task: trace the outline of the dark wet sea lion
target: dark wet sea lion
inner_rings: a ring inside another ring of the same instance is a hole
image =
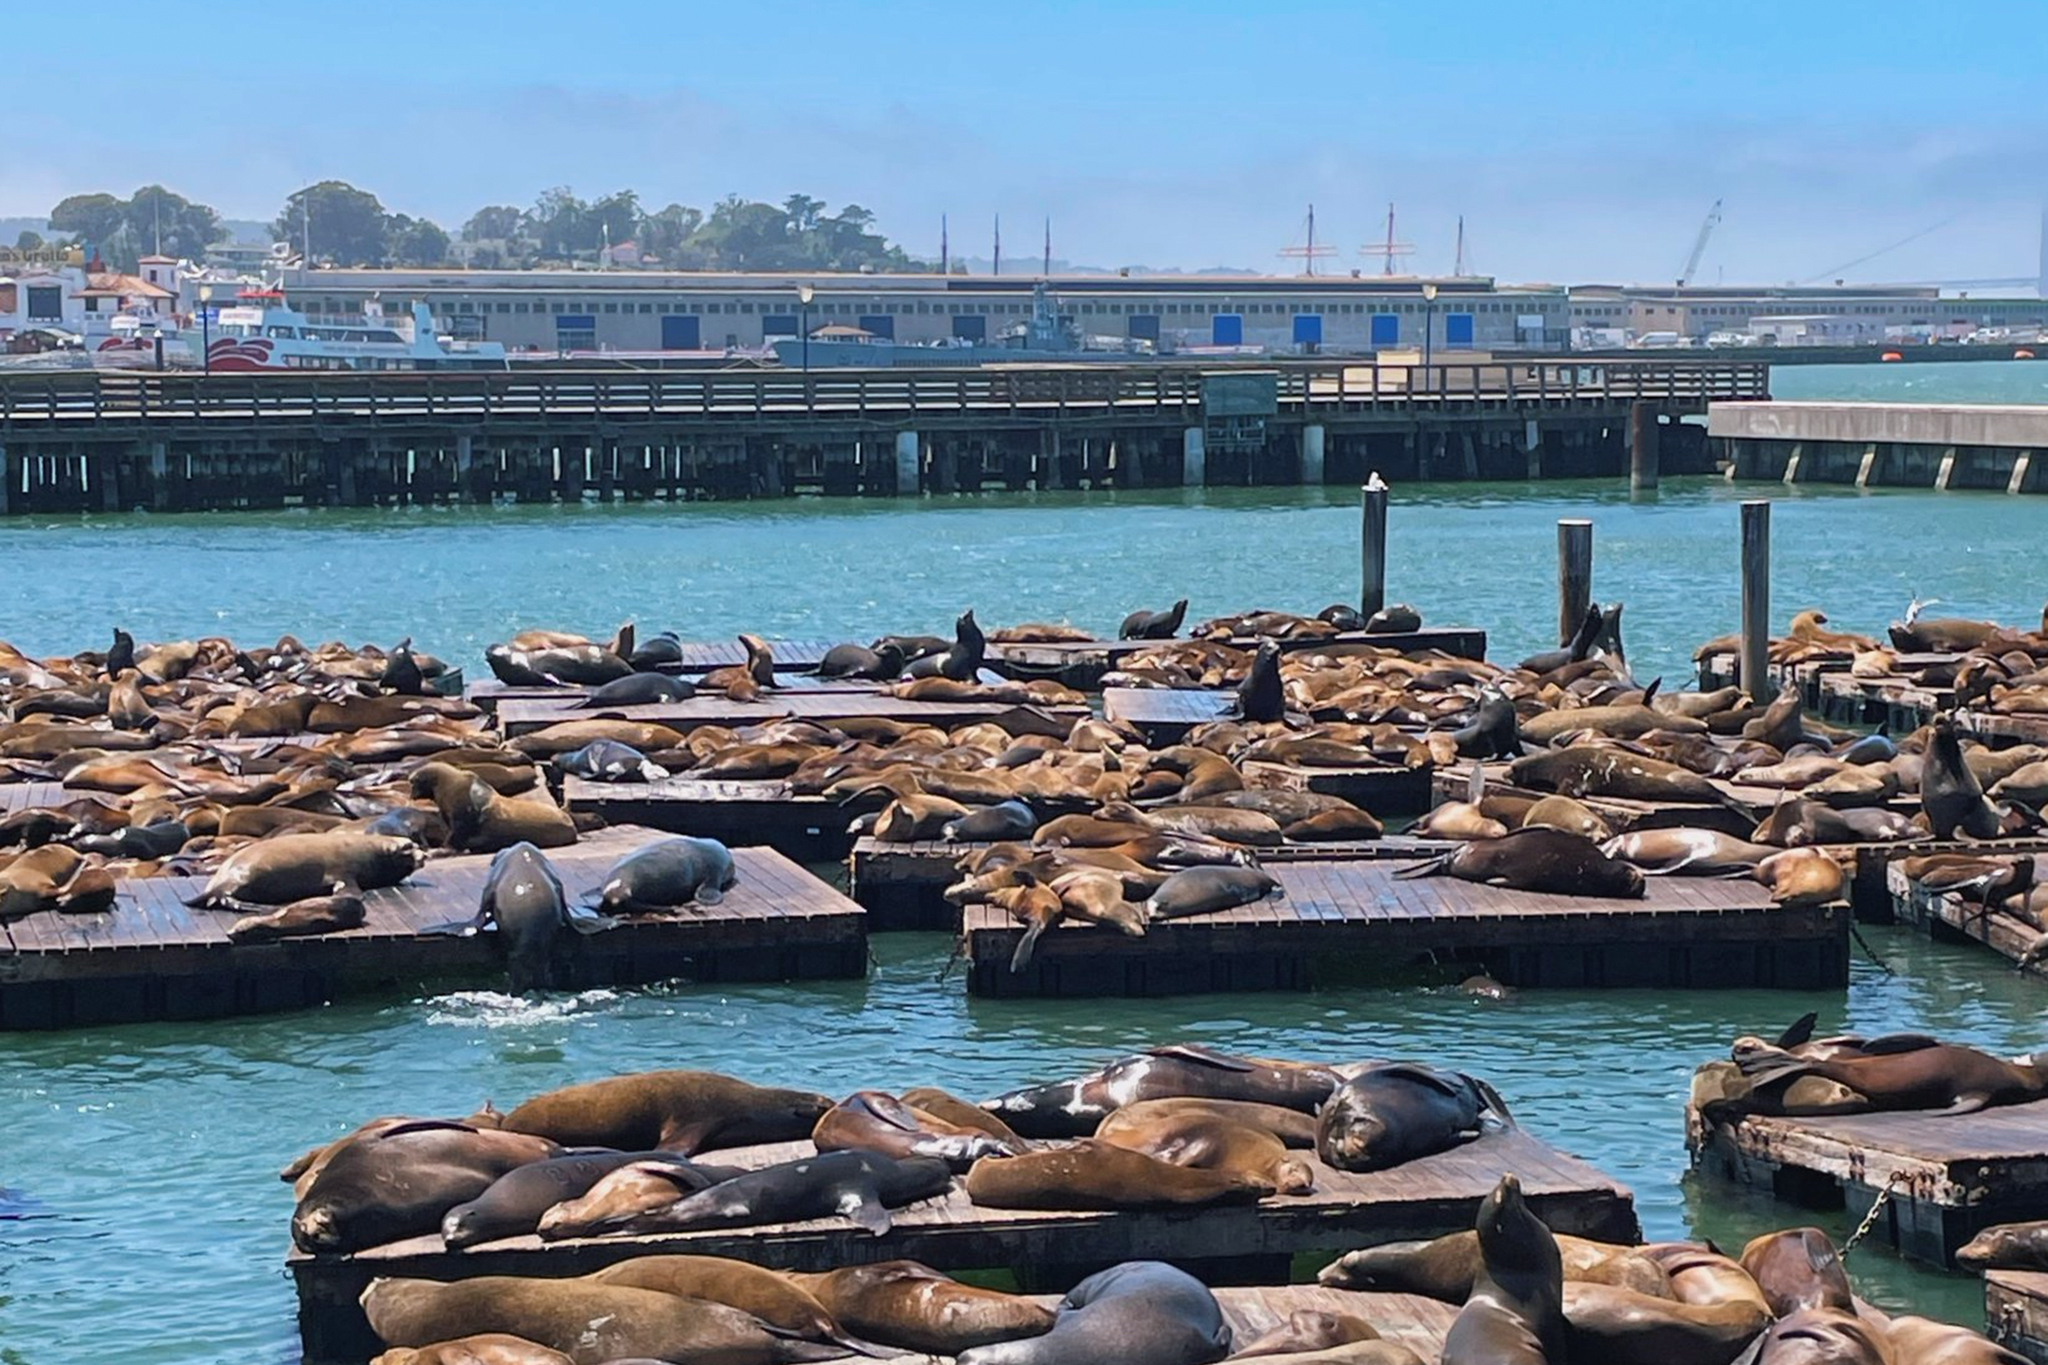
[[[896,1260],[843,1268],[820,1274],[789,1274],[787,1280],[811,1293],[844,1328],[860,1338],[913,1352],[951,1357],[976,1346],[1044,1334],[1054,1323],[1053,1309],[1025,1297],[959,1283],[915,1261]]]
[[[1802,1059],[1787,1049],[1757,1044],[1736,1059],[1744,1074],[1760,1085],[1809,1074],[1844,1085],[1867,1098],[1876,1111],[1928,1110],[1951,1114],[1971,1113],[1992,1105],[2022,1103],[2048,1093],[2048,1074],[2031,1058],[2007,1061],[1970,1048],[1910,1035],[1898,1035],[1894,1048],[1860,1055]]]
[[[1145,902],[1146,915],[1153,920],[1168,920],[1232,909],[1266,899],[1284,897],[1285,893],[1279,882],[1269,873],[1255,866],[1212,865],[1183,869],[1172,874]]]
[[[506,1333],[481,1333],[419,1347],[394,1347],[373,1358],[369,1365],[574,1365],[572,1358],[566,1354]]]
[[[1633,831],[1609,839],[1600,846],[1603,854],[1630,863],[1649,875],[1720,877],[1747,873],[1778,850],[1768,845],[1749,842],[1715,830],[1681,827]]]
[[[2048,1219],[1995,1225],[1980,1232],[1956,1252],[1954,1258],[1957,1265],[1969,1270],[2001,1269],[2048,1270]]]
[[[1883,1332],[1853,1313],[1824,1309],[1798,1311],[1771,1324],[1751,1348],[1755,1354],[1742,1357],[1744,1365],[1898,1365]]]
[[[1477,1231],[1464,1231],[1429,1240],[1387,1243],[1348,1253],[1322,1270],[1317,1279],[1326,1286],[1361,1291],[1418,1294],[1444,1302],[1462,1304],[1469,1296],[1481,1261]],[[1637,1248],[1554,1233],[1560,1254],[1563,1274],[1568,1282],[1607,1284],[1658,1297],[1667,1297],[1673,1292],[1666,1272]]]
[[[1562,1304],[1562,1261],[1554,1236],[1524,1205],[1519,1179],[1507,1174],[1481,1204],[1476,1224],[1480,1257],[1471,1292],[1446,1336],[1441,1365],[1542,1365],[1566,1360],[1566,1327]]]
[[[882,1091],[858,1091],[822,1115],[811,1136],[818,1151],[853,1150],[873,1152],[896,1158],[925,1157],[940,1159],[955,1171],[964,1171],[981,1157],[1013,1155],[1023,1149],[1021,1142],[1000,1140],[980,1130],[958,1127]]]
[[[1603,619],[1598,606],[1590,606],[1569,640],[1559,649],[1539,653],[1523,660],[1517,666],[1518,670],[1539,674],[1546,674],[1586,658],[1601,631]]]
[[[544,1138],[437,1121],[402,1123],[374,1136],[338,1145],[306,1186],[291,1222],[293,1242],[303,1250],[319,1253],[348,1252],[434,1231],[449,1208],[480,1196],[496,1179],[520,1165],[560,1155],[559,1147]]]
[[[547,797],[503,797],[473,772],[435,760],[417,767],[410,778],[410,791],[415,797],[430,796],[449,828],[449,845],[458,851],[495,852],[522,841],[544,848],[564,847],[577,841],[575,825],[568,813]]]
[[[450,1208],[440,1222],[444,1244],[455,1249],[534,1232],[542,1215],[553,1206],[586,1194],[601,1178],[628,1164],[655,1162],[693,1167],[704,1175],[705,1183],[737,1173],[735,1168],[701,1166],[669,1153],[589,1151],[530,1162],[505,1173],[474,1199]]]
[[[1230,1354],[1231,1334],[1212,1292],[1192,1275],[1158,1262],[1127,1262],[1083,1279],[1060,1302],[1051,1329],[1041,1335],[974,1348],[960,1354],[957,1365],[1169,1365],[1207,1365]]]
[[[486,662],[499,680],[513,686],[557,685],[562,684],[598,686],[630,675],[633,670],[629,663],[601,645],[583,644],[520,649],[507,645],[493,645],[486,649]]]
[[[657,704],[687,701],[696,696],[696,687],[686,679],[653,672],[635,672],[599,685],[584,697],[569,705],[570,710]]]
[[[1523,751],[1519,732],[1519,717],[1514,705],[1499,688],[1489,684],[1481,689],[1479,703],[1470,721],[1450,734],[1460,756],[1478,759],[1511,759],[1520,757]]]
[[[310,834],[283,834],[244,846],[231,854],[187,905],[238,908],[247,905],[281,905],[343,890],[369,891],[398,885],[425,863],[425,855],[410,839],[334,831]]]
[[[1509,1117],[1489,1086],[1461,1073],[1443,1071],[1414,1063],[1375,1064],[1344,1080],[1318,1112],[1316,1154],[1336,1169],[1357,1172],[1385,1169],[1472,1140],[1480,1135],[1482,1113],[1490,1110],[1504,1121]]]
[[[1018,799],[979,808],[942,826],[942,837],[953,842],[989,842],[1028,839],[1037,828],[1038,820],[1030,806]]]
[[[1796,1311],[1829,1308],[1853,1313],[1856,1308],[1855,1297],[1838,1252],[1831,1240],[1818,1228],[1804,1227],[1773,1232],[1753,1239],[1744,1246],[1738,1261],[1760,1287],[1773,1317],[1783,1317]]]
[[[1385,606],[1365,620],[1362,629],[1367,634],[1415,633],[1422,628],[1422,615],[1414,606],[1403,603]]]
[[[885,640],[872,648],[852,643],[838,644],[829,649],[821,660],[816,671],[819,676],[878,681],[894,681],[902,675],[905,664],[904,648],[892,641]]]
[[[641,1233],[786,1222],[842,1215],[870,1233],[881,1235],[891,1227],[890,1210],[939,1194],[951,1188],[952,1176],[944,1161],[921,1157],[897,1159],[866,1151],[835,1151],[761,1168],[684,1196],[671,1205],[634,1216],[614,1230]]]
[[[182,821],[166,819],[143,826],[130,826],[108,834],[74,837],[70,845],[82,853],[140,860],[165,858],[179,851],[190,837],[190,830]]]
[[[1274,1065],[1253,1059],[1235,1057],[1197,1046],[1180,1045],[1122,1058],[1099,1071],[1074,1080],[1024,1088],[984,1102],[984,1106],[1026,1138],[1085,1137],[1115,1108],[1142,1100],[1185,1097],[1249,1101],[1313,1113],[1332,1093],[1340,1078],[1328,1068]]]
[[[622,1151],[659,1150],[687,1155],[716,1148],[805,1139],[832,1102],[822,1095],[794,1090],[766,1088],[717,1073],[687,1070],[665,1070],[619,1076],[563,1087],[529,1099],[504,1116],[503,1125],[508,1131],[539,1134],[567,1146],[607,1147]]]
[[[106,676],[113,678],[136,668],[136,655],[135,642],[131,634],[117,626],[113,632],[113,642],[106,656],[105,665]]]
[[[600,739],[573,750],[553,756],[552,765],[558,774],[605,782],[654,782],[669,776],[668,770],[650,761],[636,748],[616,741]]]
[[[970,608],[957,618],[955,639],[943,654],[918,657],[905,671],[912,678],[938,677],[962,683],[975,681],[982,667],[986,653],[986,639]]]
[[[649,1290],[584,1280],[481,1276],[454,1282],[376,1278],[362,1294],[362,1305],[371,1326],[388,1345],[415,1346],[486,1332],[504,1332],[566,1353],[578,1365],[600,1365],[631,1358],[718,1362],[722,1365],[767,1365],[844,1357],[845,1347],[801,1341],[776,1333],[750,1314],[722,1304]]]
[[[720,1304],[746,1312],[777,1330],[805,1341],[838,1343],[860,1354],[879,1354],[871,1346],[851,1335],[813,1295],[778,1272],[728,1257],[679,1254],[655,1254],[636,1257],[582,1277],[590,1282],[639,1288]]]
[[[495,923],[497,929],[495,941],[505,960],[509,986],[514,993],[552,986],[552,956],[558,933],[566,927],[588,935],[614,926],[616,921],[569,903],[557,872],[542,852],[531,843],[520,842],[494,855],[480,899],[479,909],[469,928],[472,933]]]
[[[1088,1138],[1063,1147],[977,1161],[964,1182],[969,1197],[978,1206],[1009,1209],[1070,1210],[1152,1208],[1252,1202],[1276,1192],[1272,1182],[1240,1173],[1179,1166],[1109,1142]]]
[[[1743,1348],[1768,1326],[1770,1316],[1751,1305],[1732,1303],[1709,1305],[1686,1304],[1617,1286],[1568,1282],[1563,1286],[1563,1305],[1568,1329],[1569,1359],[1582,1365],[1606,1365],[1610,1362],[1648,1361],[1661,1365],[1731,1365]]]
[[[635,644],[627,656],[627,662],[635,671],[653,671],[665,665],[679,665],[682,661],[681,641],[673,631],[663,631]]]
[[[227,929],[227,936],[234,943],[258,943],[278,941],[286,938],[312,936],[360,927],[366,920],[366,906],[359,894],[344,893],[299,900],[266,912],[243,916]]]
[[[1644,893],[1643,872],[1629,864],[1608,856],[1587,838],[1548,828],[1524,828],[1495,839],[1472,840],[1441,856],[1403,869],[1396,875],[1407,877],[1447,875],[1479,883],[1545,893],[1615,898],[1640,898]]]
[[[1121,623],[1118,633],[1119,640],[1162,640],[1172,638],[1181,628],[1189,604],[1186,598],[1176,601],[1168,610],[1157,612],[1139,610],[1131,613]]]
[[[613,868],[597,893],[597,906],[606,912],[619,914],[676,909],[689,904],[718,904],[726,891],[738,883],[731,852],[717,840],[681,836],[656,842],[629,855]]]
[[[1279,671],[1280,649],[1278,643],[1268,640],[1260,644],[1236,692],[1236,715],[1245,721],[1257,724],[1277,722],[1285,718],[1284,692]]]
[[[1377,1341],[1379,1332],[1362,1318],[1323,1310],[1303,1308],[1294,1310],[1286,1321],[1235,1349],[1230,1358],[1241,1359],[1277,1355],[1292,1356],[1357,1342]]]
[[[1965,762],[1952,717],[1943,713],[1936,716],[1929,727],[1920,780],[1921,805],[1933,837],[1946,840],[1959,833],[1973,839],[1994,839],[2002,832],[1997,808],[1986,798],[1978,779]]]

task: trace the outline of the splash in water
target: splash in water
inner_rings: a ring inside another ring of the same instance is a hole
[[[428,1024],[470,1028],[520,1028],[562,1021],[605,1008],[619,999],[619,992],[607,989],[594,989],[570,995],[514,995],[493,991],[459,991],[425,1001]]]

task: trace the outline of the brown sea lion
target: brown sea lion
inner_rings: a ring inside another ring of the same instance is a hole
[[[559,1147],[543,1138],[474,1127],[454,1122],[416,1121],[338,1145],[306,1184],[290,1222],[293,1240],[303,1250],[319,1253],[348,1252],[434,1231],[449,1208],[480,1196],[496,1179],[520,1165],[560,1155]]]
[[[1423,837],[1465,841],[1499,839],[1510,833],[1508,825],[1487,815],[1477,804],[1463,801],[1451,801],[1438,805],[1410,827],[1410,833]]]
[[[638,1256],[582,1277],[590,1282],[643,1289],[724,1305],[746,1312],[777,1330],[805,1341],[838,1343],[863,1354],[872,1354],[865,1343],[854,1338],[815,1297],[779,1273],[740,1260],[719,1256],[659,1254]]]
[[[1315,1169],[1309,1161],[1290,1155],[1283,1141],[1264,1129],[1229,1121],[1198,1110],[1159,1113],[1097,1128],[1097,1139],[1174,1164],[1193,1168],[1238,1173],[1272,1186],[1281,1195],[1304,1195],[1315,1191]]]
[[[508,1131],[541,1135],[567,1146],[602,1146],[624,1151],[659,1150],[688,1155],[715,1148],[805,1139],[832,1103],[826,1096],[794,1090],[767,1088],[716,1073],[686,1070],[665,1070],[618,1076],[568,1086],[531,1098],[504,1116],[503,1125]]]
[[[1678,1302],[1699,1305],[1735,1303],[1749,1306],[1756,1312],[1769,1317],[1769,1307],[1760,1288],[1738,1262],[1698,1243],[1653,1243],[1637,1249],[1640,1255],[1663,1270],[1669,1281],[1669,1296]]]
[[[590,1150],[524,1164],[500,1177],[477,1198],[452,1207],[441,1220],[442,1241],[451,1249],[462,1249],[485,1242],[535,1233],[541,1218],[553,1207],[584,1196],[603,1178],[629,1165],[642,1164],[689,1167],[699,1186],[740,1173],[737,1168],[695,1164],[673,1154]]]
[[[1969,1270],[2001,1269],[2048,1270],[2048,1221],[2027,1221],[1995,1225],[1980,1232],[1956,1252],[1954,1258],[1957,1265]]]
[[[842,1150],[801,1157],[750,1170],[702,1189],[681,1192],[667,1204],[635,1209],[623,1216],[602,1219],[582,1231],[652,1233],[788,1222],[842,1216],[876,1237],[891,1229],[890,1211],[948,1191],[954,1179],[944,1161],[921,1157],[897,1159],[867,1151]],[[543,1238],[569,1235],[558,1218],[560,1207],[543,1217],[539,1230]],[[635,1168],[629,1167],[605,1179],[610,1181]],[[587,1198],[595,1200],[605,1181]]]
[[[1319,1272],[1318,1282],[1329,1287],[1361,1291],[1416,1294],[1460,1305],[1469,1297],[1481,1260],[1477,1232],[1465,1231],[1430,1240],[1387,1243],[1346,1254]],[[1564,1278],[1569,1282],[1611,1285],[1655,1297],[1668,1297],[1672,1291],[1666,1272],[1638,1249],[1554,1233]]]
[[[1546,827],[1560,830],[1597,841],[1605,841],[1613,836],[1608,824],[1580,802],[1568,796],[1552,795],[1538,800],[1523,817],[1522,828]]]
[[[1525,1207],[1518,1178],[1507,1174],[1481,1204],[1476,1223],[1479,1259],[1470,1294],[1445,1337],[1441,1365],[1541,1365],[1566,1360],[1566,1323],[1563,1311],[1561,1257],[1553,1234]]]
[[[1884,1336],[1898,1365],[2030,1365],[2028,1358],[1990,1340],[1981,1334],[1966,1328],[1915,1316],[1891,1317]]]
[[[1756,1354],[1745,1358],[1747,1365],[1899,1365],[1885,1334],[1853,1313],[1829,1309],[1798,1311],[1773,1323],[1752,1347]]]
[[[1363,809],[1352,806],[1347,809],[1326,810],[1288,823],[1282,827],[1283,837],[1290,842],[1340,842],[1379,839],[1385,831],[1382,822]]]
[[[468,852],[496,852],[523,841],[541,848],[562,847],[576,842],[575,824],[568,814],[547,797],[509,797],[501,795],[473,773],[441,762],[428,762],[413,772],[409,788],[415,797],[430,796],[449,828],[449,847]]]
[[[576,750],[596,741],[609,740],[627,745],[645,754],[682,748],[686,737],[677,729],[657,723],[601,718],[591,718],[559,722],[511,739],[508,747],[529,757],[547,759]]]
[[[1649,875],[1717,877],[1748,873],[1778,850],[1772,846],[1745,841],[1719,831],[1687,827],[1636,830],[1611,838],[1601,845],[1604,854],[1631,863]]]
[[[1322,1351],[1356,1342],[1379,1341],[1379,1333],[1371,1324],[1356,1316],[1317,1309],[1295,1309],[1284,1322],[1235,1348],[1230,1359],[1280,1355],[1292,1357],[1301,1353]]]
[[[1998,809],[1985,797],[1980,781],[1965,762],[1952,716],[1945,712],[1935,716],[1928,728],[1919,788],[1923,812],[1932,836],[1940,840],[1955,837],[1958,832],[1971,839],[1994,839],[2002,832]]]
[[[1251,1202],[1275,1193],[1272,1183],[1232,1171],[1215,1171],[1179,1166],[1102,1141],[1084,1138],[1067,1147],[978,1161],[967,1174],[966,1191],[976,1205],[995,1208],[1062,1210],[1149,1208]]]
[[[0,921],[23,917],[40,911],[65,909],[73,887],[88,870],[85,857],[73,848],[55,844],[46,844],[15,857],[0,869]],[[96,882],[80,889],[91,891],[95,901],[102,898]]]
[[[1806,1060],[1777,1046],[1757,1045],[1736,1058],[1745,1075],[1758,1083],[1814,1074],[1846,1086],[1869,1099],[1874,1111],[1929,1110],[1949,1114],[1971,1113],[1992,1105],[2022,1103],[2048,1093],[2048,1073],[2031,1057],[2005,1061],[1971,1048],[1900,1034],[1890,1048],[1873,1054]]]
[[[719,1362],[723,1365],[778,1365],[782,1362],[821,1360],[846,1355],[845,1347],[799,1341],[776,1333],[752,1315],[722,1304],[649,1290],[584,1280],[482,1276],[450,1283],[413,1279],[374,1279],[360,1298],[371,1327],[388,1345],[415,1346],[481,1333],[506,1333],[564,1352],[578,1365],[598,1365],[630,1358]]]
[[[1078,1137],[1092,1134],[1102,1119],[1114,1109],[1143,1100],[1181,1097],[1238,1100],[1277,1105],[1311,1114],[1326,1101],[1341,1079],[1326,1067],[1287,1065],[1230,1055],[1197,1045],[1179,1044],[1120,1059],[1093,1073],[1073,1080],[1026,1087],[982,1103],[1025,1137]]]
[[[917,792],[897,796],[883,809],[872,831],[873,837],[884,842],[910,842],[940,838],[946,826],[972,814],[970,807],[946,797]]]
[[[360,927],[366,920],[366,905],[359,895],[344,893],[299,900],[267,912],[241,917],[227,931],[228,938],[235,943],[262,943],[293,937],[312,936]]]
[[[956,1127],[978,1131],[1005,1144],[1021,1149],[1028,1144],[992,1113],[936,1087],[917,1087],[905,1091],[901,1097],[905,1103]]]
[[[1567,1282],[1562,1293],[1571,1361],[1581,1365],[1620,1365],[1642,1360],[1662,1365],[1729,1365],[1770,1322],[1770,1316],[1745,1303],[1694,1305],[1609,1285]]]
[[[418,1347],[394,1347],[373,1358],[369,1365],[574,1365],[571,1356],[520,1338],[502,1333],[484,1333]]]
[[[1315,1144],[1316,1116],[1277,1105],[1233,1100],[1176,1097],[1138,1101],[1119,1107],[1104,1117],[1095,1129],[1095,1136],[1107,1138],[1124,1128],[1175,1120],[1194,1114],[1227,1123],[1254,1128],[1271,1134],[1289,1148],[1312,1148]]]
[[[1606,746],[1576,745],[1563,749],[1545,750],[1516,759],[1510,764],[1510,780],[1516,785],[1574,796],[1599,796],[1640,800],[1723,804],[1726,796],[1706,778],[1677,765],[1620,748]]]
[[[1844,869],[1824,848],[1802,847],[1775,853],[1758,864],[1752,875],[1756,881],[1770,889],[1774,903],[1790,908],[1814,907],[1842,902],[1846,897],[1849,879]]]
[[[940,1158],[956,1171],[964,1171],[981,1158],[1014,1155],[1023,1150],[1021,1142],[1003,1142],[976,1128],[960,1128],[882,1091],[858,1091],[819,1118],[810,1138],[818,1151],[863,1150],[899,1158],[919,1156]]]
[[[547,1240],[603,1235],[620,1229],[639,1217],[670,1207],[685,1197],[742,1173],[737,1168],[706,1166],[656,1153],[635,1155],[634,1159],[611,1166],[581,1190],[563,1192],[562,1198],[540,1210],[529,1229]]]
[[[1053,1309],[1028,1298],[960,1283],[914,1261],[898,1260],[848,1267],[820,1274],[788,1274],[786,1279],[812,1294],[842,1327],[860,1338],[912,1352],[951,1356],[980,1345],[1040,1335],[1052,1327]]]
[[[1523,828],[1496,839],[1472,841],[1434,859],[1403,868],[1395,875],[1406,878],[1447,875],[1479,883],[1545,893],[1618,898],[1642,898],[1645,886],[1642,872],[1632,865],[1607,856],[1589,838],[1549,828]]]
[[[1826,1234],[1817,1228],[1804,1227],[1770,1233],[1750,1240],[1741,1251],[1740,1263],[1760,1288],[1773,1317],[1782,1317],[1797,1311],[1824,1308],[1854,1313],[1855,1297],[1838,1252]]]
[[[365,892],[397,885],[425,863],[425,853],[409,839],[338,831],[281,835],[244,846],[230,855],[187,905],[238,908],[247,905],[279,905],[344,891]]]

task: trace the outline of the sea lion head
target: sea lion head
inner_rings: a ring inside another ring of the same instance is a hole
[[[2039,1262],[2038,1252],[2028,1244],[2026,1234],[2029,1224],[2002,1224],[1982,1230],[1953,1254],[1958,1267],[1979,1272],[1991,1268],[2031,1267]]]

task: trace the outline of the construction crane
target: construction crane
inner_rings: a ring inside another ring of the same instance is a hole
[[[1682,287],[1688,284],[1698,269],[1712,233],[1722,220],[1722,200],[1716,199],[1701,225],[1689,255],[1675,282]]]

